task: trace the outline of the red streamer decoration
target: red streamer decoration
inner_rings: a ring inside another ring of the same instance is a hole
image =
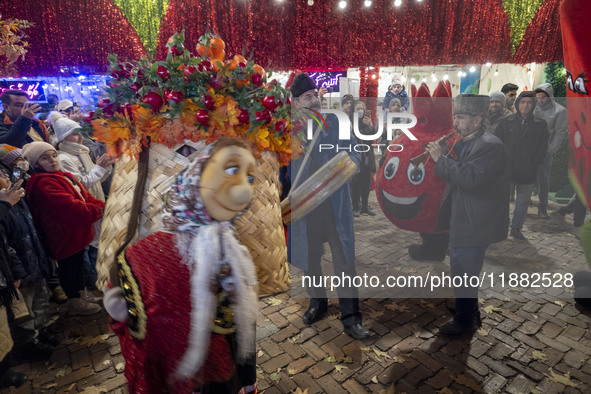
[[[147,53],[138,35],[120,10],[109,0],[45,0],[42,5],[38,0],[19,0],[10,2],[4,2],[0,10],[3,18],[13,18],[24,19],[34,23],[34,27],[26,30],[30,47],[25,60],[18,65],[21,76],[43,76],[60,75],[59,66],[76,66],[83,73],[103,73],[107,71],[109,53],[118,53],[121,57],[137,59]]]
[[[373,7],[365,8],[360,0],[351,1],[345,10],[339,9],[337,0],[316,1],[312,7],[304,0],[280,2],[265,0],[170,0],[168,11],[161,24],[157,57],[161,59],[166,55],[165,42],[175,32],[185,29],[187,47],[194,51],[198,38],[208,29],[221,35],[227,44],[226,55],[245,52],[247,56],[254,50],[260,65],[278,70],[301,69],[307,71],[341,70],[351,67],[458,64],[473,64],[514,62],[519,63],[560,60],[560,26],[558,22],[558,0],[547,0],[536,16],[515,56],[511,57],[510,50],[511,39],[508,18],[500,0],[443,0],[406,1],[398,8],[390,1],[374,2]],[[28,32],[31,49],[20,69],[22,75],[56,75],[60,65],[94,68],[95,72],[106,70],[108,53],[115,52],[122,56],[137,59],[146,53],[138,36],[120,10],[109,0],[46,0],[41,8],[37,0],[20,0],[0,6],[3,17],[26,19],[37,25]]]
[[[562,37],[560,29],[552,28],[548,26],[560,26],[560,16],[558,12],[561,0],[547,0],[542,6],[530,23],[519,46],[510,61],[511,63],[522,64],[528,62],[537,62],[541,63],[546,62],[563,61],[563,56]]]

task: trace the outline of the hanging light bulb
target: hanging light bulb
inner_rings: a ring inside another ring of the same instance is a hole
[[[411,83],[414,83],[412,84],[416,83],[416,79],[414,77],[412,78],[411,79]]]
[[[437,82],[438,79],[434,73],[432,73],[431,78],[433,82]]]
[[[491,62],[487,62],[486,65],[487,67],[491,67],[492,65],[492,63]]]
[[[467,76],[467,73],[466,72],[462,72],[462,76],[465,77]]]
[[[339,8],[343,9],[346,8],[347,4],[347,2],[343,0],[341,0],[339,3]]]
[[[460,69],[460,72],[459,70],[457,75],[461,78],[463,75],[462,71]]]
[[[372,1],[370,0],[365,0],[364,3],[365,7],[371,7],[372,3]]]
[[[421,81],[421,82],[426,83],[427,81],[427,79],[423,77]]]
[[[314,0],[308,0],[308,4],[309,6],[313,6],[314,4]]]
[[[395,0],[394,2],[394,6],[399,7],[401,6],[402,2],[401,0]]]
[[[473,66],[471,66],[469,70],[471,73],[474,73],[476,70],[477,69]]]
[[[446,73],[443,77],[444,82],[445,81],[449,79],[448,75]]]
[[[407,80],[406,76],[402,75],[401,78],[401,79],[404,84]]]
[[[494,76],[498,76],[499,74],[498,69],[497,69],[494,74]]]
[[[372,76],[372,79],[376,79],[376,75],[374,73]]]

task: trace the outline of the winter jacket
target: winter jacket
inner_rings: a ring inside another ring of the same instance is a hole
[[[41,122],[35,119],[31,120],[23,116],[18,117],[15,122],[12,122],[6,113],[2,112],[0,115],[0,144],[8,144],[16,147],[21,148],[26,144],[34,141],[28,134],[32,127],[39,136],[39,138],[46,142],[49,142],[49,134],[43,122]]]
[[[507,108],[503,108],[503,109],[499,114],[491,115],[489,112],[489,116],[485,119],[485,125],[487,129],[491,132],[496,135],[497,129],[502,120],[512,115],[513,113],[509,110]]]
[[[548,95],[550,99],[546,105],[542,106],[537,106],[534,111],[534,116],[545,120],[547,124],[549,134],[548,149],[548,153],[555,154],[560,148],[564,139],[568,133],[567,110],[561,105],[556,103],[554,98],[552,85],[548,83],[540,84],[537,89],[543,89]]]
[[[101,201],[105,201],[105,197],[100,183],[108,177],[112,170],[112,166],[108,166],[108,168],[104,168],[94,163],[89,154],[89,148],[81,144],[74,143],[67,141],[62,141],[59,145],[58,157],[60,162],[60,170],[74,175],[93,196]]]
[[[362,144],[369,145],[370,149],[366,152],[364,150],[361,154],[360,165],[360,172],[366,172],[375,173],[376,171],[375,155],[371,141],[365,141],[360,139],[356,139],[358,144]],[[364,123],[360,117],[359,122],[359,132],[363,135],[371,135],[375,134],[375,129]]]
[[[322,144],[331,144],[339,147],[339,151],[347,151],[353,162],[359,167],[360,153],[354,150],[355,139],[351,133],[349,140],[339,140],[339,126],[336,116],[328,114],[326,118],[328,130],[323,129],[315,147],[312,152],[310,160],[303,169],[304,173],[298,183],[299,185],[317,169],[334,157],[337,153],[335,149],[324,149],[320,153],[318,147]],[[330,200],[334,213],[336,227],[347,262],[355,261],[355,238],[354,234],[351,197],[349,183],[345,184],[331,195]],[[288,254],[291,264],[303,270],[308,270],[308,253],[307,222],[305,217],[288,226]],[[291,160],[292,176],[295,177],[301,167],[303,159]]]
[[[17,295],[10,269],[12,264],[12,260],[7,247],[5,234],[0,226],[0,306],[10,307],[12,298]],[[6,217],[11,209],[11,206],[8,202],[0,201],[0,221]]]
[[[463,248],[484,246],[501,241],[507,238],[509,219],[509,186],[507,160],[507,152],[503,142],[483,127],[473,138],[467,141],[461,141],[453,148],[459,158],[455,159],[441,155],[435,164],[435,175],[447,181],[437,225],[437,231],[450,229],[450,246]]]
[[[497,135],[504,143],[507,149],[510,169],[510,182],[518,184],[531,184],[536,182],[536,172],[539,165],[542,164],[546,155],[548,144],[548,129],[545,121],[531,115],[524,120],[519,113],[510,116],[502,121],[497,130]],[[516,106],[518,109],[518,101],[516,101]]]
[[[97,158],[107,153],[107,149],[105,143],[96,140],[88,137],[84,137],[83,141],[83,145],[90,149],[89,154],[93,162],[96,163]],[[113,177],[113,172],[110,172],[101,182],[102,189],[106,199],[109,193]]]
[[[93,223],[102,217],[104,206],[103,202],[95,198],[78,182],[76,188],[70,179],[74,179],[71,174],[57,171],[52,173],[36,173],[32,175],[26,186],[26,196],[36,227],[46,241],[52,257],[57,260],[65,259],[80,251],[90,244],[94,236]]]
[[[397,94],[393,94],[393,93],[389,91],[387,92],[384,100],[382,106],[383,109],[389,109],[390,107],[390,101],[395,98],[399,98],[401,105],[401,111],[403,111],[408,110],[409,106],[409,100],[407,92],[403,90]]]
[[[21,285],[25,286],[33,283],[48,276],[52,262],[46,252],[33,223],[33,218],[25,201],[22,198],[18,203],[14,205],[8,214],[2,222],[2,225],[9,249],[14,255],[11,266],[12,275],[14,280],[22,280]]]

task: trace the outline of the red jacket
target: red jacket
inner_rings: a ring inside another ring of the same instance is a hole
[[[32,175],[26,186],[26,197],[37,229],[41,232],[49,247],[52,257],[58,260],[62,260],[73,255],[88,246],[94,237],[93,223],[101,218],[105,204],[101,201],[91,196],[79,182],[80,194],[66,175],[74,179],[71,174],[58,171],[51,173],[36,173]]]

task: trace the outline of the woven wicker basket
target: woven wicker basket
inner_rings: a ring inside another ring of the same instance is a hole
[[[278,172],[278,163],[274,155],[265,152],[259,163],[255,176],[255,198],[249,209],[236,224],[239,240],[250,249],[256,267],[259,280],[259,294],[267,294],[285,291],[288,285],[287,252],[283,230],[279,201]],[[101,290],[106,284],[109,277],[109,270],[114,261],[114,255],[126,238],[134,190],[138,175],[138,162],[125,156],[120,159],[115,166],[113,180],[103,219],[97,262],[98,279],[97,284]],[[192,159],[198,156],[205,147],[204,142],[199,143],[187,143],[197,150],[187,158],[175,151],[183,145],[170,149],[160,144],[151,144],[150,151],[148,177],[142,207],[138,232],[132,243],[162,229],[161,214],[164,196],[170,188],[174,176],[184,169]]]

